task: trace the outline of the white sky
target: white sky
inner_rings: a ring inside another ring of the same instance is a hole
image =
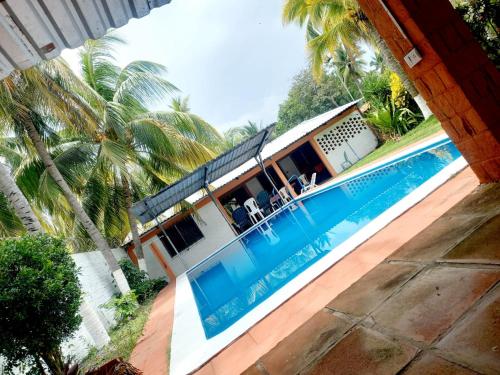
[[[285,99],[293,77],[299,70],[307,65],[304,31],[295,26],[283,26],[281,20],[282,0],[173,0],[170,4],[152,11],[150,15],[138,20],[131,20],[129,24],[118,30],[119,35],[127,40],[128,44],[117,49],[117,62],[121,67],[134,60],[151,60],[165,65],[169,72],[167,78],[181,90],[183,96],[189,95],[191,110],[222,131],[230,127],[245,124],[247,120],[261,122],[266,125],[276,120],[279,104]],[[66,50],[63,55],[74,69],[79,70],[77,50]]]

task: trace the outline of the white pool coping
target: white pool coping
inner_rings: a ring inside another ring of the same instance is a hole
[[[205,335],[193,293],[186,273],[177,277],[174,311],[173,331],[171,341],[170,374],[175,375],[185,375],[197,369],[243,334],[287,300],[345,256],[386,226],[395,219],[427,196],[468,165],[463,157],[459,157],[438,173],[425,182],[401,200],[381,214],[352,236],[323,257],[270,296],[221,333],[207,340]],[[382,165],[447,138],[446,135],[430,139],[382,161],[357,170],[355,175]],[[350,174],[334,180],[330,184],[336,184],[354,175]]]

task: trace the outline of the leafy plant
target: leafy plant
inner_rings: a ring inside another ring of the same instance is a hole
[[[488,56],[495,64],[498,68],[500,65],[500,45],[498,20],[499,0],[476,0],[462,1],[455,1],[457,11],[468,25],[472,33]]]
[[[48,368],[54,375],[63,374],[64,366],[59,345],[78,328],[81,318],[78,313],[81,295],[77,274],[77,269],[66,248],[63,240],[45,235],[38,235],[0,241],[0,355],[7,359],[7,373],[12,373],[14,367],[22,364],[41,374],[43,368]]]
[[[376,108],[367,118],[368,122],[378,129],[385,137],[392,138],[398,138],[406,133],[413,128],[418,125],[422,118],[421,115],[417,114],[406,107],[397,107],[393,101],[388,101],[386,105]]]
[[[164,279],[149,279],[144,271],[142,271],[135,266],[131,261],[127,259],[122,259],[119,263],[132,290],[134,290],[136,296],[139,303],[142,303],[146,300],[156,295],[160,290],[164,288],[167,283]]]
[[[137,301],[137,297],[134,291],[131,291],[128,293],[112,299],[107,303],[102,306],[109,309],[114,308],[115,312],[115,319],[118,325],[120,325],[134,318],[139,305]]]

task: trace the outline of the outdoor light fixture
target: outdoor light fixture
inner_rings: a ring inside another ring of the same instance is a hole
[[[399,24],[389,9],[388,9],[383,0],[379,0],[379,2],[391,20],[394,25],[398,30],[403,37],[403,38],[407,40],[409,44],[413,47],[404,57],[406,63],[411,69],[422,60],[422,56],[415,46],[413,44]]]

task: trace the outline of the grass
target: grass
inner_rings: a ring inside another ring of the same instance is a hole
[[[120,357],[126,360],[128,360],[142,332],[149,315],[154,299],[154,297],[143,303],[137,310],[135,318],[113,329],[110,333],[110,342],[104,347],[99,350],[92,348],[87,356],[80,365],[83,374],[90,369],[100,366],[105,363],[114,358]]]
[[[435,116],[431,116],[416,127],[397,140],[389,140],[383,143],[382,145],[346,170],[342,172],[342,174],[346,173],[372,162],[389,154],[399,149],[409,145],[432,135],[443,129]]]

